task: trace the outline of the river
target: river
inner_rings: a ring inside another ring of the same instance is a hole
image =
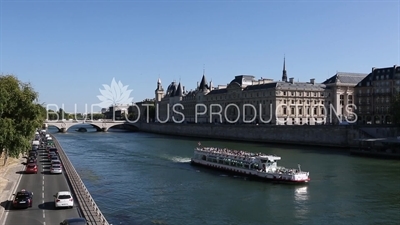
[[[75,132],[73,127],[66,133],[56,133],[57,138],[101,210],[110,223],[114,225],[225,225],[302,224],[361,224],[400,224],[400,161],[357,157],[353,156],[342,150],[293,146],[284,146],[254,143],[184,138],[137,132],[128,132],[112,129],[108,132],[97,132],[89,126],[87,133]],[[297,186],[256,181],[240,176],[234,176],[204,168],[195,167],[190,164],[190,158],[199,141],[205,146],[225,147],[234,149],[275,154],[283,158],[278,164],[286,167],[295,168],[300,164],[302,170],[310,172],[311,182],[305,185]],[[50,133],[54,133],[55,129],[49,128]]]

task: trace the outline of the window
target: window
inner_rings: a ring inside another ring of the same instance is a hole
[[[283,114],[286,115],[287,114],[287,110],[285,106],[283,109]]]
[[[299,108],[298,113],[299,111],[299,115],[302,115],[302,108]]]
[[[291,108],[291,114],[294,115],[295,113],[295,108]]]

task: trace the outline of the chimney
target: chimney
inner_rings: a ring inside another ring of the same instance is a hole
[[[182,86],[183,90],[183,93],[185,93],[185,86]]]
[[[290,77],[289,82],[293,84],[294,82],[294,78],[291,78]]]
[[[310,83],[313,84],[315,84],[315,79],[313,77],[311,80],[310,78]]]

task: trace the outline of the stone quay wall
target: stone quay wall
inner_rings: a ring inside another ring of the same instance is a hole
[[[74,167],[65,153],[62,147],[57,140],[53,135],[51,135],[53,139],[63,165],[64,170],[64,174],[65,174],[69,185],[75,197],[74,199],[78,202],[79,207],[81,215],[87,220],[87,225],[110,225],[100,210],[90,194]]]
[[[142,122],[136,124],[140,131],[147,132],[171,135],[204,138],[210,138],[243,141],[263,142],[268,143],[305,145],[314,146],[321,146],[345,148],[354,147],[358,146],[356,139],[363,138],[369,138],[366,134],[354,126],[315,125],[311,126],[307,125],[299,126],[260,125],[246,124],[201,124],[151,123],[146,123]]]

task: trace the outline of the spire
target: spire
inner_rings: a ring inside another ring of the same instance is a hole
[[[199,89],[204,91],[204,90],[208,89],[208,85],[204,74],[202,77],[201,83],[200,81]]]
[[[156,91],[163,91],[163,89],[161,84],[161,80],[159,77],[157,83],[157,87]]]
[[[203,76],[205,76],[205,64],[203,64]]]
[[[178,96],[179,97],[183,95],[183,92],[182,87],[180,82],[179,82],[176,92],[175,91],[175,96]]]
[[[287,82],[287,75],[285,65],[285,55],[284,55],[283,70],[282,77],[282,81]]]

